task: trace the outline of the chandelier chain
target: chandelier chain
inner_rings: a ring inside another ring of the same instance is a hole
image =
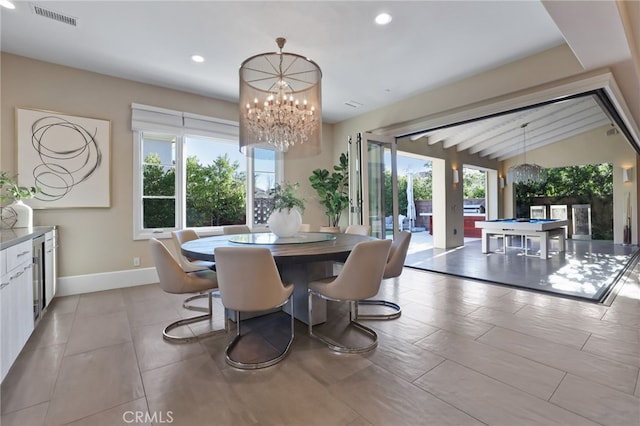
[[[507,172],[507,177],[509,181],[515,184],[525,184],[542,183],[546,182],[547,176],[547,170],[536,164],[529,164],[526,160],[526,129],[529,123],[524,123],[520,126],[523,130],[523,163],[509,168]]]

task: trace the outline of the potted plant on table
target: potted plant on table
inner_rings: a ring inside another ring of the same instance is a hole
[[[326,169],[315,169],[309,178],[311,185],[316,191],[320,199],[320,204],[325,207],[325,213],[329,220],[329,227],[335,227],[339,232],[339,223],[342,212],[350,205],[349,194],[349,169],[348,158],[346,154],[342,153],[339,158],[338,164],[333,166],[334,171],[331,173]]]
[[[28,187],[17,185],[17,176],[10,177],[6,172],[0,172],[0,202],[2,205],[0,209],[0,216],[2,220],[2,227],[7,228],[16,228],[31,227],[33,223],[33,217],[32,208],[25,204],[21,200],[33,198],[39,190],[37,187]],[[5,206],[4,204],[10,200],[11,204]]]
[[[286,183],[282,185],[276,184],[274,188],[269,191],[269,195],[275,204],[267,222],[271,231],[279,237],[291,237],[297,233],[302,222],[302,218],[301,214],[305,208],[305,201],[297,195],[296,191],[299,187],[299,183],[291,184]]]

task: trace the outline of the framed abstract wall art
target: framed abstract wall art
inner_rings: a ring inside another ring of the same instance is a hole
[[[18,181],[21,186],[37,186],[40,191],[27,203],[35,209],[60,208],[110,207],[110,154],[111,122],[107,120],[76,116],[61,113],[31,109],[16,108],[17,161]]]

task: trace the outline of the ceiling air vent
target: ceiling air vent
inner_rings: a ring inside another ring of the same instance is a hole
[[[77,26],[77,18],[63,14],[43,7],[39,5],[33,5],[33,10],[35,14],[67,24],[73,26]]]
[[[344,103],[345,105],[354,108],[359,108],[359,107],[363,106],[363,104],[359,102],[352,100],[351,100]]]

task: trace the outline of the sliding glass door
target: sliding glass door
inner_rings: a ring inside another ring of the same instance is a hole
[[[371,226],[371,235],[378,238],[386,238],[388,230],[390,238],[398,232],[398,225],[396,147],[395,139],[388,137],[366,133],[362,133],[350,138],[350,193],[352,204],[350,215],[350,223]]]

